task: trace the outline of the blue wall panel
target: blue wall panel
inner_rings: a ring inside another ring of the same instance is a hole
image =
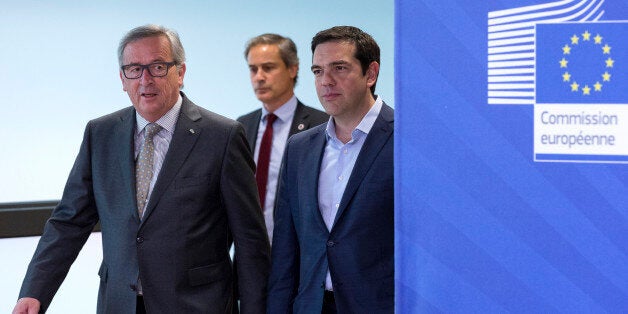
[[[513,96],[520,104],[489,104],[488,88],[489,12],[520,9],[534,15],[520,16],[521,22],[536,23],[539,15],[554,19],[551,23],[565,23],[576,15],[579,22],[598,23],[614,20],[628,20],[628,5],[618,0],[596,1],[458,1],[450,0],[418,1],[396,0],[396,53],[395,57],[396,103],[396,301],[398,313],[587,312],[628,312],[628,165],[621,163],[535,161],[535,86],[527,89],[533,96]],[[623,89],[617,109],[628,108],[628,88]],[[549,4],[531,11],[528,6]],[[628,62],[617,53],[618,62]],[[535,70],[535,63],[526,68]]]

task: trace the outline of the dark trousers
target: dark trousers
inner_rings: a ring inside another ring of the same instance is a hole
[[[334,295],[332,291],[325,291],[324,294],[323,301],[323,305],[321,314],[337,314],[337,310]]]
[[[146,311],[143,299],[143,297],[138,295],[137,297],[136,308],[136,313],[139,314],[146,314]]]

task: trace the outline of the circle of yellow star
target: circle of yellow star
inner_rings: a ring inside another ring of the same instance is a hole
[[[601,92],[602,90],[603,84],[598,81],[591,85],[589,84],[584,84],[584,88],[574,80],[572,75],[569,71],[565,71],[562,75],[563,82],[568,83],[572,92],[577,92],[582,91],[582,95],[591,95],[592,87],[595,92]],[[582,42],[590,42],[592,34],[587,29],[585,32],[581,34]],[[604,46],[601,47],[603,55],[610,55],[612,47],[608,43],[604,43]],[[562,48],[563,55],[570,55],[573,48],[578,49],[567,44],[566,43]],[[569,38],[571,45],[578,45],[580,40],[580,36],[574,34]],[[593,44],[598,45],[602,45],[603,41],[603,37],[598,33],[593,39]],[[609,56],[606,60],[604,60],[606,68],[613,68],[615,60]],[[601,76],[603,80],[601,82],[610,82],[612,76],[607,70]],[[560,68],[568,68],[569,60],[564,57],[559,61]]]

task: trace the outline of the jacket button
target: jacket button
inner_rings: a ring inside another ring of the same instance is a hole
[[[134,284],[130,284],[130,287],[132,291],[137,291],[137,286]]]
[[[329,247],[333,247],[336,243],[334,241],[330,240],[328,241],[327,242],[327,246]]]
[[[136,240],[137,243],[142,243],[144,241],[143,237],[137,237]]]

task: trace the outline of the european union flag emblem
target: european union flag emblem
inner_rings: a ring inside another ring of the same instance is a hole
[[[536,25],[536,103],[553,104],[628,104],[628,36],[628,22],[606,22],[540,24]]]

